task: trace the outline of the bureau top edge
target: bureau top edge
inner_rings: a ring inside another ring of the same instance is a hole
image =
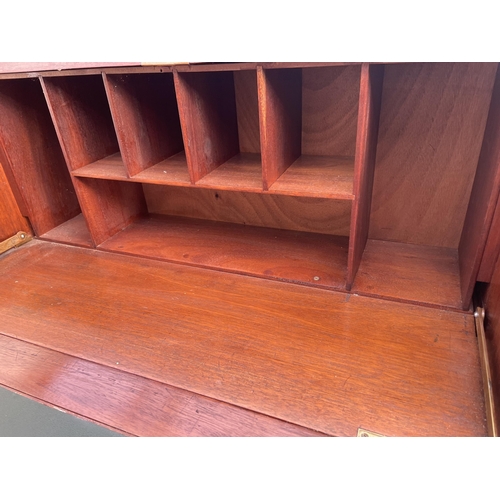
[[[179,72],[233,71],[255,70],[259,65],[266,69],[318,67],[361,65],[362,62],[235,62],[224,63],[220,62],[210,63],[202,62],[192,63],[171,62],[153,63],[4,63],[0,63],[0,79],[35,78],[41,76],[53,77],[58,76],[87,75],[98,74],[105,72],[109,74],[134,73],[153,73],[172,72],[174,69]],[[370,64],[395,64],[393,63],[371,62]]]

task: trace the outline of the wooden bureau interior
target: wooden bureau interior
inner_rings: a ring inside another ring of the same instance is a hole
[[[0,75],[0,159],[10,193],[23,217],[16,217],[30,228],[35,239],[1,257],[0,340],[6,353],[16,350],[12,342],[25,342],[23,349],[44,349],[88,363],[89,370],[106,369],[151,385],[168,386],[221,406],[202,427],[193,427],[195,435],[355,435],[358,426],[386,435],[483,435],[487,433],[479,357],[471,301],[476,281],[490,282],[499,248],[490,232],[499,191],[500,75],[496,63],[240,63],[92,69]],[[157,423],[120,429],[131,434],[189,435],[186,425],[160,427]],[[123,425],[111,417],[88,413],[73,400],[70,410],[118,429]],[[40,399],[43,386],[22,388],[9,374],[0,383]],[[8,211],[2,220],[4,239],[15,233]],[[144,396],[143,407],[160,404]]]

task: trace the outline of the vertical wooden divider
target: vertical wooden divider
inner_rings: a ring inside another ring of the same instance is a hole
[[[482,259],[500,192],[500,67],[498,67],[493,88],[492,97],[476,173],[459,245],[458,250],[462,299],[462,305],[465,310],[469,307],[478,273],[480,268]]]
[[[127,169],[129,177],[135,175],[169,157],[183,150],[183,145],[178,112],[172,76],[170,73],[125,75],[107,74],[103,73],[103,80],[123,161]]]
[[[51,120],[39,82],[33,79],[0,81],[0,158],[14,195],[24,216],[28,217],[36,235],[40,236],[79,214],[80,209]],[[34,186],[43,186],[43,189],[33,189]]]
[[[261,147],[264,190],[268,190],[280,176],[301,154],[302,116],[302,69],[264,70],[260,65],[257,69],[257,74],[261,139]]]
[[[191,182],[195,183],[239,152],[239,144],[234,82],[232,72],[181,73],[174,70],[174,80],[177,97],[182,133],[186,150],[186,156]]]
[[[96,109],[94,105],[108,106],[103,88],[102,96],[98,88],[92,87],[82,80],[77,83],[77,92],[85,89],[91,97],[93,109],[84,109],[85,103],[76,98],[71,92],[71,86],[59,76],[56,84],[43,77],[39,77],[41,84],[60,144],[70,172],[114,152],[118,149],[111,119],[107,117],[106,109]],[[130,223],[132,218],[147,211],[144,195],[140,184],[90,179],[81,180],[71,176],[79,202],[93,242],[97,246]]]
[[[368,236],[377,141],[383,82],[384,66],[363,63],[361,70],[360,92],[354,170],[354,196],[351,219],[346,287],[349,291],[352,286],[363,255]]]

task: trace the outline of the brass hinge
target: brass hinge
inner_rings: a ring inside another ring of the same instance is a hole
[[[497,432],[495,410],[493,394],[492,379],[489,360],[484,327],[485,310],[481,307],[477,307],[474,316],[478,341],[484,392],[485,401],[486,417],[489,436],[497,437],[498,436]]]
[[[18,247],[23,244],[31,240],[32,238],[28,233],[21,231],[15,235],[7,239],[0,243],[0,255],[7,251],[13,248]]]
[[[375,432],[360,428],[358,428],[357,435],[357,437],[386,437],[381,434]]]

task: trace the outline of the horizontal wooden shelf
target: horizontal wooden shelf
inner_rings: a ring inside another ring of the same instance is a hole
[[[262,174],[261,155],[257,153],[240,153],[235,156],[201,179],[196,185],[202,187],[214,188],[224,190],[235,190],[251,192],[262,192],[263,188],[262,179]]]
[[[123,162],[121,154],[118,152],[107,157],[72,171],[72,175],[78,177],[93,178],[111,180],[130,180],[128,177],[127,171]]]
[[[181,186],[191,186],[188,170],[185,151],[179,153],[170,157],[132,177],[131,180],[142,183]]]
[[[75,217],[62,224],[40,236],[40,238],[45,240],[76,245],[84,247],[93,248],[94,246],[84,218],[82,214],[80,214]]]
[[[151,215],[139,219],[100,245],[100,249],[182,263],[213,269],[225,270],[243,274],[310,284],[336,289],[344,289],[347,262],[348,238],[328,235],[275,229],[170,216]]]
[[[269,189],[270,193],[277,194],[350,200],[354,199],[353,189],[354,167],[354,157],[302,155],[277,179]]]
[[[80,177],[124,181],[153,184],[191,186],[187,166],[185,152],[182,152],[164,160],[132,177],[129,177],[120,153],[117,153],[98,161],[73,171],[73,176]]]
[[[194,185],[190,183],[185,152],[181,152],[131,177],[128,176],[121,155],[117,153],[96,162],[73,171],[74,176],[81,177],[134,182],[152,184],[227,190],[243,192],[252,192],[292,196],[349,200],[353,200],[353,177],[354,159],[350,157],[320,156],[304,155],[294,162],[271,187],[268,192],[263,190],[262,177],[261,155],[256,153],[240,153],[204,177]]]
[[[454,249],[416,245],[376,240],[368,240],[358,272],[351,292],[414,303],[439,306],[457,309],[462,309],[458,257],[458,251]]]

